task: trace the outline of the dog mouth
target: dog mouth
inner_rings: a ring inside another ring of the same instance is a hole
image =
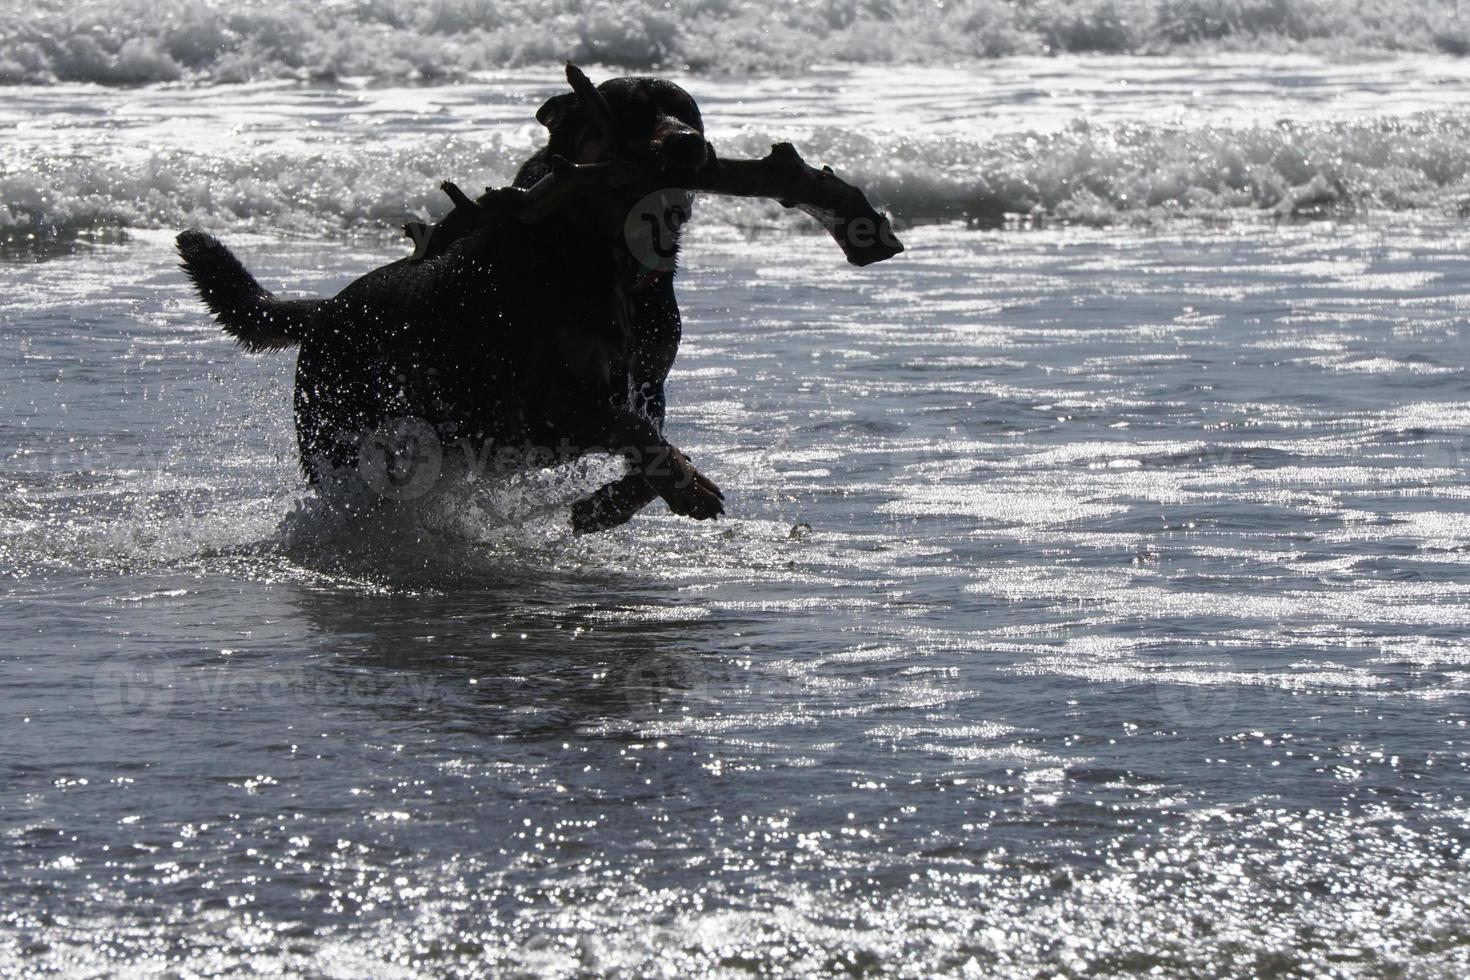
[[[687,174],[698,172],[715,158],[715,150],[701,133],[680,123],[679,128],[656,132],[652,138],[624,138],[611,145],[596,132],[588,132],[579,143],[576,159],[580,163],[608,163],[617,162],[634,163],[655,172],[679,172]]]
[[[656,158],[663,168],[696,171],[703,167],[714,154],[702,134],[695,130],[682,128],[654,140],[652,147]]]

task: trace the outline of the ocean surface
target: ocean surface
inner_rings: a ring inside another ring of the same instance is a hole
[[[34,3],[0,16],[0,427],[0,972],[17,975],[582,976],[1463,976],[1470,972],[1470,298],[1470,64],[1451,57],[1452,28],[1388,32],[1409,6],[1112,4],[1130,27],[1113,44],[1055,44],[1076,5],[970,5],[1012,48],[960,50],[992,34],[941,17],[865,33],[815,4],[761,29],[756,5],[672,3],[659,15],[681,25],[657,59],[630,48],[589,71],[659,70],[693,92],[722,155],[755,154],[780,137],[867,187],[900,224],[908,251],[870,269],[848,268],[829,238],[775,206],[700,201],[679,278],[686,334],[670,387],[669,433],[727,493],[727,519],[695,524],[654,507],[615,533],[573,538],[565,505],[618,469],[609,461],[446,485],[356,518],[307,489],[297,471],[290,413],[292,356],[245,356],[209,321],[176,267],[172,234],[194,224],[224,237],[266,285],[289,295],[327,294],[409,249],[394,227],[445,209],[436,183],[502,184],[536,144],[535,106],[562,87],[553,50],[514,48],[549,5],[520,4],[475,30],[391,4],[322,26],[330,4],[140,5]],[[658,18],[589,4],[556,7],[547,27],[604,42]],[[1235,29],[1168,35],[1168,10]],[[403,70],[382,51],[415,53],[437,71]]]

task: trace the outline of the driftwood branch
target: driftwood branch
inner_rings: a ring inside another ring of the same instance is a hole
[[[791,143],[776,143],[765,158],[758,160],[714,160],[676,185],[685,189],[732,196],[773,198],[786,207],[796,207],[819,220],[838,243],[850,263],[860,267],[892,257],[903,250],[886,215],[874,209],[860,189],[838,178],[828,166],[818,170],[807,164]]]
[[[761,160],[713,160],[696,170],[654,171],[625,160],[577,165],[559,157],[552,158],[552,171],[529,189],[493,189],[473,202],[451,182],[441,185],[456,207],[445,219],[432,227],[416,221],[405,226],[405,232],[416,242],[416,262],[441,253],[450,243],[475,229],[513,218],[527,222],[541,221],[559,209],[583,199],[614,190],[642,195],[662,189],[677,189],[741,197],[769,198],[810,214],[823,224],[853,265],[863,266],[886,259],[904,251],[886,215],[874,209],[860,189],[838,178],[829,168],[816,169],[807,164],[790,143],[779,143]]]
[[[624,161],[589,164],[574,164],[559,156],[553,156],[551,160],[551,172],[525,191],[518,217],[524,222],[535,222],[541,220],[562,207],[609,191],[630,187],[640,187],[649,180],[646,170]]]
[[[414,242],[415,250],[410,261],[420,262],[443,253],[452,243],[478,229],[517,218],[523,208],[526,191],[518,188],[488,189],[480,198],[472,200],[453,182],[445,181],[439,185],[455,206],[450,213],[433,225],[417,221],[408,222],[403,225],[404,234]]]

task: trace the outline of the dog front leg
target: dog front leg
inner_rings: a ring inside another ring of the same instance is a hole
[[[591,495],[572,505],[572,526],[577,534],[591,533],[610,529],[625,523],[659,496],[641,472],[634,471],[617,480],[603,486]]]
[[[715,518],[724,512],[722,493],[714,483],[699,473],[680,450],[666,442],[650,420],[631,412],[621,412],[608,434],[607,446],[613,447],[627,459],[633,471],[621,480],[607,486],[574,506],[573,523],[576,529],[580,520],[587,522],[586,530],[601,530],[624,522],[656,496],[661,497],[674,513],[700,520]]]

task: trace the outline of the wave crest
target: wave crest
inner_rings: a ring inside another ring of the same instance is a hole
[[[1423,0],[1051,0],[1024,4],[995,0],[829,0],[813,4],[789,4],[775,0],[512,0],[187,0],[35,0],[23,8],[0,12],[0,82],[43,84],[64,81],[129,84],[180,80],[229,82],[271,78],[318,79],[348,77],[435,79],[474,71],[570,59],[628,68],[684,67],[713,72],[792,71],[833,62],[943,64],[962,59],[1069,52],[1156,53],[1206,46],[1211,50],[1446,51],[1463,54],[1470,45],[1457,5]]]
[[[1097,126],[1081,122],[1051,134],[1009,133],[984,141],[954,136],[869,136],[837,127],[820,128],[799,141],[807,159],[836,162],[842,175],[860,184],[902,224],[962,219],[988,226],[1014,215],[1092,224],[1141,223],[1366,210],[1464,210],[1470,194],[1470,122],[1459,113],[1439,111],[1402,118],[1190,130],[1138,125]],[[447,176],[469,189],[507,182],[531,146],[466,134],[405,143],[353,144],[329,150],[288,145],[172,148],[141,156],[121,151],[106,160],[62,151],[0,174],[0,239],[60,240],[112,229],[199,227],[301,236],[394,236],[406,218],[439,218],[449,207],[437,184]],[[705,198],[696,212],[701,225],[768,226],[780,208],[744,201]],[[726,157],[761,155],[773,140],[773,132],[749,131],[718,144]]]

